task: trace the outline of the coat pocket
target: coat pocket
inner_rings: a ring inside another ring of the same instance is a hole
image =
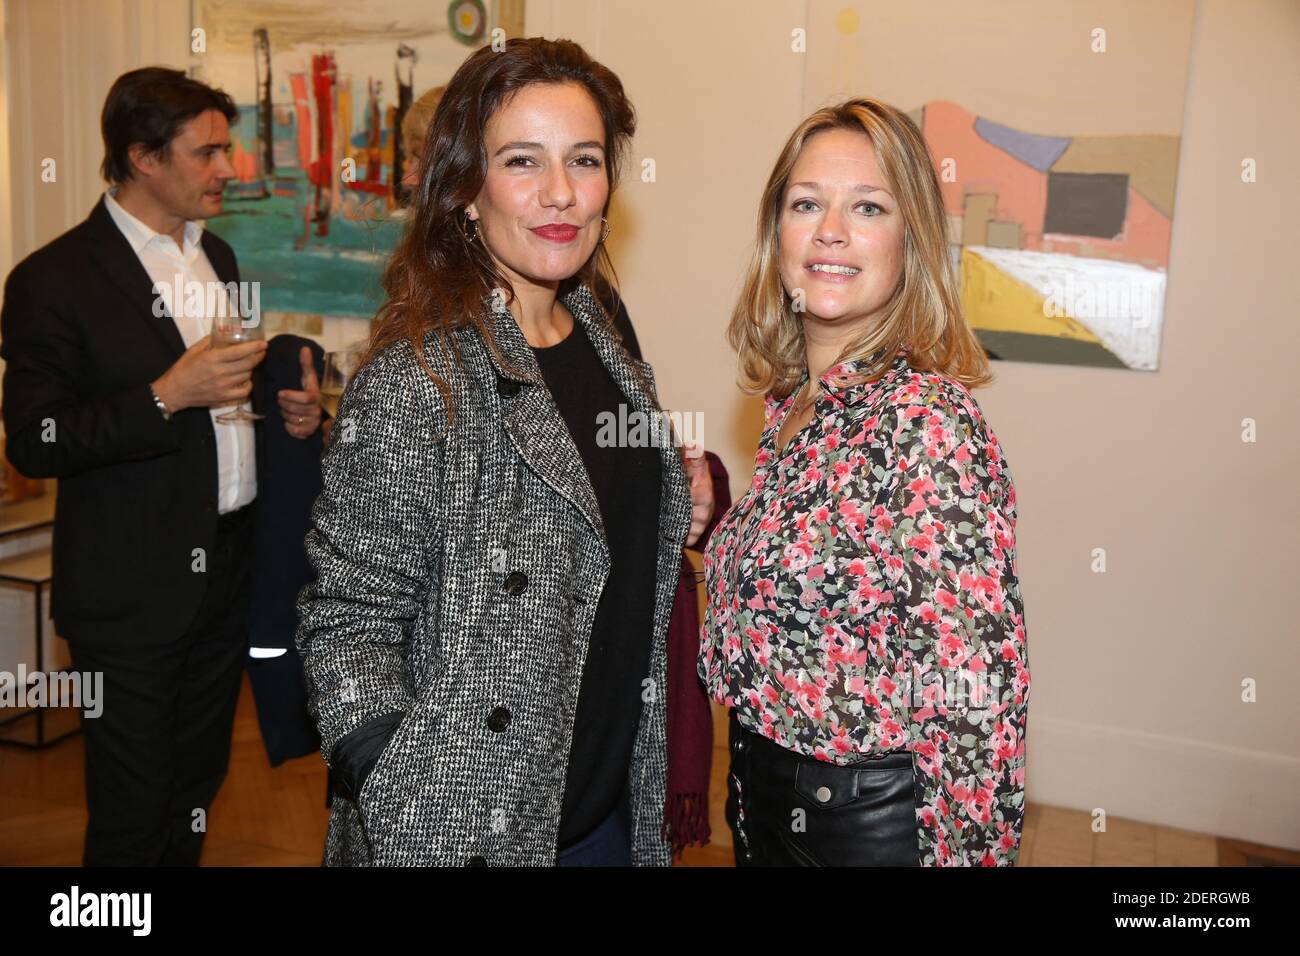
[[[379,854],[378,841],[387,828],[386,824],[393,819],[400,808],[389,809],[395,798],[401,798],[400,788],[401,778],[397,778],[397,786],[391,772],[393,761],[399,758],[405,749],[403,741],[414,720],[414,714],[408,712],[392,730],[377,760],[366,777],[355,799],[358,820],[364,839],[376,861]]]
[[[437,701],[426,697],[415,704],[394,730],[373,768],[362,785],[356,801],[358,817],[374,865],[411,864],[427,847],[427,834],[415,832],[430,825],[428,818],[412,820],[413,802],[419,795],[426,801],[435,796],[438,789],[434,769],[440,762],[440,738],[443,709]]]

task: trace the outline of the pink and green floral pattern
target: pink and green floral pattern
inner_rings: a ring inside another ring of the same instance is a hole
[[[734,710],[742,725],[796,752],[841,765],[903,748],[913,754],[919,863],[926,866],[1015,865],[1024,811],[1025,735],[1030,676],[1014,540],[1016,497],[1011,474],[996,438],[968,389],[950,378],[912,369],[903,350],[876,382],[863,382],[866,361],[844,362],[827,371],[814,419],[779,452],[776,435],[794,399],[768,400],[752,485],[715,528],[704,555],[707,612],[701,630],[700,675],[715,700]]]

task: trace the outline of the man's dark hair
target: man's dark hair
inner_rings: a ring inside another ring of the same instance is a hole
[[[209,110],[221,111],[232,126],[238,121],[238,109],[229,94],[189,77],[182,71],[159,67],[146,67],[127,72],[117,78],[107,96],[101,116],[101,126],[105,152],[100,171],[105,180],[114,185],[123,184],[134,175],[128,152],[132,144],[143,143],[150,154],[166,157],[172,140],[187,121]]]

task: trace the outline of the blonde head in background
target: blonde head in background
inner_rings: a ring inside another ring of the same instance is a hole
[[[439,103],[446,89],[446,86],[437,86],[428,90],[411,105],[405,115],[401,124],[404,172],[402,184],[412,187],[417,186],[419,181],[419,161],[423,151],[426,133]]]

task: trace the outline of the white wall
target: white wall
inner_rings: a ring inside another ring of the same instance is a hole
[[[144,65],[163,65],[183,70],[187,65],[189,17],[187,3],[165,0],[5,0],[11,145],[9,182],[13,236],[14,262],[85,218],[105,187],[97,172],[103,151],[98,118],[111,81],[123,72]],[[48,157],[56,161],[57,182],[41,182],[41,162]]]

